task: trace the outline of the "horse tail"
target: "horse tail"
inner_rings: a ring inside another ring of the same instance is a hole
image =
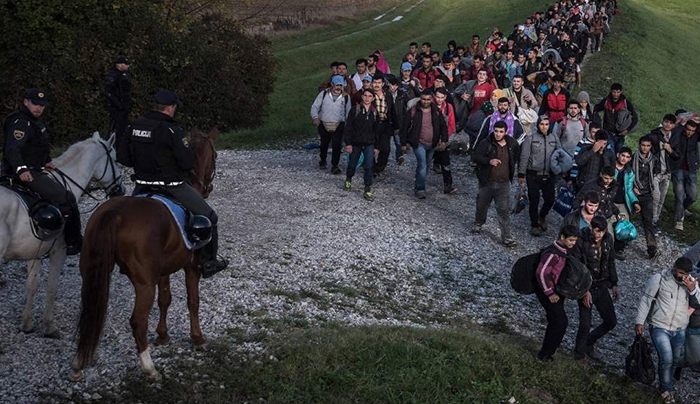
[[[115,264],[116,236],[120,221],[119,215],[112,209],[103,209],[95,213],[88,223],[85,235],[85,243],[81,251],[80,264],[80,269],[82,277],[81,302],[81,311],[77,329],[78,343],[76,356],[73,363],[80,369],[84,368],[92,358],[97,348],[105,321],[109,297],[111,273]]]

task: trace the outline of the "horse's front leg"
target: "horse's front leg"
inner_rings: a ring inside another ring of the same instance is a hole
[[[32,310],[34,298],[38,287],[38,281],[41,264],[41,260],[36,259],[28,262],[27,273],[28,271],[26,289],[26,302],[22,317],[21,330],[26,333],[34,332],[34,328],[32,322]]]
[[[186,281],[187,299],[190,322],[190,330],[191,336],[195,349],[207,349],[206,339],[203,336],[200,326],[198,313],[199,307],[199,282],[201,274],[195,263],[190,263],[185,268]]]
[[[136,294],[136,298],[132,315],[130,319],[130,323],[138,350],[141,369],[146,378],[152,380],[160,380],[161,376],[156,370],[151,358],[147,340],[148,324],[148,317],[153,305],[155,296],[155,285],[149,284],[134,284]]]
[[[46,297],[46,305],[43,318],[44,328],[44,336],[50,338],[60,338],[60,332],[53,322],[54,306],[58,285],[59,277],[61,269],[65,263],[66,257],[66,252],[64,248],[54,248],[50,254],[49,265],[48,283]]]
[[[155,343],[159,345],[167,344],[170,340],[168,333],[167,322],[167,312],[172,300],[170,285],[170,275],[161,276],[158,286],[158,303],[160,314],[159,322],[156,331],[158,335]]]

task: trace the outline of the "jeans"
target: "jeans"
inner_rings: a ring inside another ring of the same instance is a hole
[[[331,163],[334,168],[339,164],[340,157],[342,153],[342,140],[344,129],[344,122],[339,124],[334,132],[328,132],[322,123],[318,125],[318,130],[320,137],[320,161],[325,164],[327,159],[328,148],[332,143],[332,152]]]
[[[653,248],[656,248],[657,244],[654,232],[653,221],[653,209],[654,203],[652,193],[638,195],[638,199],[641,209],[641,214],[644,233],[648,251]]]
[[[399,135],[393,135],[392,137],[395,149],[395,158],[397,159],[403,155],[402,147],[400,137]]]
[[[591,35],[591,50],[595,52],[600,51],[601,46],[602,42],[603,33],[599,33],[601,34],[597,34]]]
[[[555,189],[554,185],[555,181],[554,177],[538,175],[535,171],[531,171],[526,174],[527,193],[529,201],[529,214],[532,228],[539,226],[539,218],[545,218],[551,209],[555,201]],[[540,197],[541,192],[544,202],[538,212]]]
[[[697,176],[696,172],[686,170],[682,169],[678,169],[672,173],[673,190],[675,197],[675,221],[682,221],[684,217],[684,210],[689,208],[694,202],[697,196]]]
[[[547,325],[541,349],[538,354],[539,360],[549,360],[560,346],[566,332],[568,325],[568,320],[564,304],[565,300],[562,296],[558,302],[552,303],[546,295],[538,289],[535,294],[538,300],[543,307],[546,313]]]
[[[675,369],[675,365],[680,361],[684,347],[686,330],[672,331],[656,327],[651,328],[651,339],[657,351],[659,359],[658,369],[660,388],[662,392],[668,391],[673,393],[673,374]]]
[[[616,155],[619,153],[620,149],[625,146],[625,144],[626,136],[614,135],[612,135],[609,139],[609,143],[612,143],[613,148]]]
[[[373,181],[374,151],[374,145],[370,144],[371,145],[352,145],[352,151],[350,155],[347,167],[346,176],[348,180],[351,180],[355,173],[360,156],[362,154],[364,159],[363,166],[364,171],[363,175],[365,190],[368,192]]]
[[[574,351],[574,355],[575,359],[580,359],[584,357],[588,347],[592,346],[602,337],[612,330],[617,325],[617,319],[612,298],[607,288],[600,286],[594,286],[589,291],[592,296],[592,304],[597,310],[603,322],[592,331],[590,331],[592,316],[592,308],[586,308],[583,303],[583,299],[578,300],[579,314],[579,326],[576,338],[576,343]]]
[[[653,176],[653,211],[653,223],[658,223],[664,204],[670,183],[671,183],[671,173],[664,173]]]
[[[475,224],[479,225],[483,225],[486,220],[488,209],[492,201],[495,200],[498,219],[502,240],[504,241],[511,238],[510,229],[510,214],[509,210],[510,202],[510,182],[504,182],[500,183],[490,182],[479,186],[479,191],[477,197],[477,202]]]
[[[415,179],[415,183],[414,188],[415,192],[425,191],[426,187],[425,183],[427,174],[427,165],[429,161],[432,161],[434,153],[436,149],[433,147],[429,147],[419,143],[418,147],[414,149],[414,153],[417,161]]]

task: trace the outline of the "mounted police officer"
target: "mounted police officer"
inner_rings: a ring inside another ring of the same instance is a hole
[[[173,117],[178,106],[183,105],[176,93],[169,90],[160,90],[156,96],[153,110],[147,112],[132,123],[127,132],[124,141],[118,151],[118,161],[126,166],[135,168],[133,178],[136,185],[132,195],[147,193],[152,187],[162,187],[177,201],[192,213],[208,217],[213,227],[211,242],[203,248],[201,272],[203,277],[207,278],[227,267],[227,261],[217,257],[218,243],[217,215],[200,194],[187,181],[188,172],[193,169],[195,157],[186,140],[184,130],[174,122]]]
[[[23,185],[57,205],[61,212],[66,218],[64,232],[67,255],[77,255],[80,251],[82,243],[80,216],[75,196],[60,184],[52,179],[43,169],[50,170],[55,168],[50,156],[50,144],[49,133],[44,123],[40,119],[48,102],[47,92],[34,88],[28,90],[25,94],[22,107],[8,116],[3,123],[4,141],[3,145],[4,155],[2,163],[2,173],[18,176]]]
[[[109,133],[116,133],[116,147],[118,148],[128,125],[128,119],[131,107],[131,85],[128,72],[129,66],[129,62],[124,55],[119,55],[114,63],[114,67],[109,70],[106,74],[105,85],[105,90],[109,103],[108,107],[111,120]]]

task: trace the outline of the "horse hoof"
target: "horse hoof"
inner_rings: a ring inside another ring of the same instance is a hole
[[[165,345],[169,343],[170,342],[170,338],[167,334],[165,337],[160,337],[160,336],[156,338],[155,343],[157,345]]]
[[[24,326],[26,325],[21,326],[21,331],[26,334],[29,334],[34,332],[35,330],[34,326],[30,323],[31,324]]]
[[[144,373],[145,378],[150,381],[154,382],[158,382],[162,380],[162,378],[161,374],[157,371],[154,370],[152,373]]]
[[[194,347],[195,351],[207,351],[209,348],[209,344],[205,341],[199,344],[195,344]]]
[[[83,377],[83,373],[82,370],[72,370],[69,375],[68,377],[69,381],[73,382],[77,382],[81,381]]]
[[[60,339],[61,337],[60,331],[56,328],[52,328],[54,329],[49,330],[44,333],[44,337],[46,338],[53,339]]]

